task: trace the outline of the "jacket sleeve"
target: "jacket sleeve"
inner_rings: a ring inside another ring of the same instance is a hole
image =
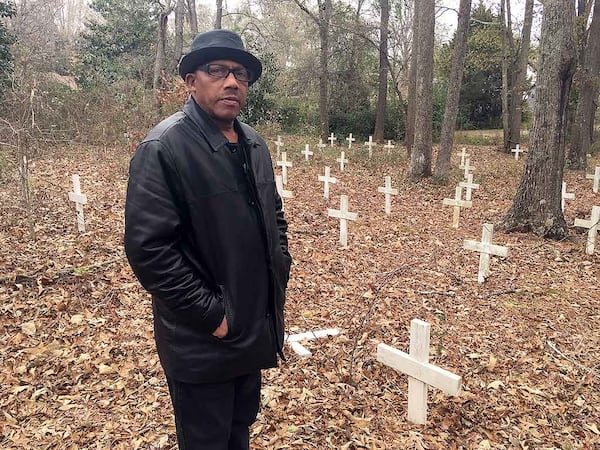
[[[125,209],[125,237],[124,241],[126,254],[133,271],[142,285],[149,293],[158,298],[179,317],[210,333],[218,327],[224,316],[224,309],[221,294],[209,288],[206,281],[202,279],[181,250],[182,220],[182,212],[177,203],[176,189],[173,181],[177,179],[176,170],[170,159],[168,154],[159,141],[148,141],[140,145],[131,161]]]

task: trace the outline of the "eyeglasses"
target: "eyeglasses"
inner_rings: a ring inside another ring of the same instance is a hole
[[[206,64],[199,67],[199,69],[203,71],[213,78],[222,79],[226,79],[231,72],[237,80],[243,83],[248,83],[251,78],[251,72],[244,68],[232,68],[219,64]]]

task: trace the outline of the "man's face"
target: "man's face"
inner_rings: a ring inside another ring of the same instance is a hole
[[[218,124],[230,125],[239,114],[246,102],[248,90],[248,83],[237,80],[233,73],[229,73],[226,78],[217,78],[208,74],[205,69],[199,68],[193,73],[187,74],[186,79],[186,83],[191,94],[199,106],[213,118]],[[224,66],[232,70],[243,70],[244,68],[241,64],[228,60],[217,60],[209,62],[212,65],[217,65]]]

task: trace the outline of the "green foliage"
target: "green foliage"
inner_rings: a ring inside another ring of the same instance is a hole
[[[15,4],[10,1],[0,0],[0,87],[1,87],[7,83],[14,67],[13,62],[13,57],[10,48],[10,46],[14,43],[15,39],[13,35],[9,33],[6,27],[1,20],[2,19],[12,17],[16,14]],[[3,90],[0,89],[0,97]]]
[[[155,54],[154,48],[157,31],[157,15],[154,4],[148,0],[93,0],[90,7],[102,16],[102,20],[91,20],[86,25],[86,31],[81,35],[80,50],[80,61],[76,70],[79,82],[83,87],[88,87],[97,83],[111,83],[117,80],[137,80],[150,82],[153,70],[153,62]]]
[[[275,121],[276,117],[274,113],[276,81],[279,71],[275,62],[275,56],[271,53],[254,47],[253,43],[249,42],[247,44],[248,50],[254,54],[263,63],[263,71],[261,77],[249,89],[248,99],[246,105],[242,111],[240,118],[243,121],[253,125],[253,126]]]

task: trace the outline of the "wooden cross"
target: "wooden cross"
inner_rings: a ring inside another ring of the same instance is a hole
[[[388,155],[392,152],[390,151],[395,148],[395,145],[393,145],[391,140],[388,140],[387,144],[383,147],[387,149],[387,153]]]
[[[294,198],[294,195],[292,191],[284,189],[282,177],[281,175],[276,175],[276,184],[277,190],[282,201],[282,212],[284,209],[284,198]]]
[[[340,195],[340,210],[328,209],[328,216],[333,217],[340,219],[340,243],[343,248],[347,248],[347,220],[355,221],[359,214],[348,212],[348,197],[345,195]]]
[[[379,343],[377,349],[377,360],[385,365],[390,367],[409,376],[408,385],[408,420],[413,423],[424,425],[427,421],[427,402],[428,386],[432,386],[442,390],[446,395],[457,396],[461,392],[461,377],[429,363],[430,325],[426,322],[414,318],[411,322],[410,335],[410,344],[409,355],[403,352],[383,343]]]
[[[378,187],[378,192],[385,194],[385,209],[386,215],[391,215],[391,195],[398,195],[398,189],[393,189],[391,186],[391,176],[385,176],[385,187]]]
[[[349,160],[345,158],[345,152],[341,150],[341,154],[339,159],[338,157],[336,161],[340,163],[340,171],[343,172],[345,163],[349,162]]]
[[[283,141],[281,140],[281,136],[278,135],[277,138],[278,139],[274,142],[276,146],[276,152],[278,158],[280,155],[280,147],[284,145]]]
[[[455,188],[455,198],[451,199],[447,198],[443,199],[443,205],[452,206],[454,207],[453,214],[453,219],[452,226],[457,229],[459,225],[460,212],[460,208],[463,207],[469,208],[472,207],[472,201],[462,200],[462,188],[460,185]]]
[[[565,200],[569,199],[570,200],[575,198],[575,194],[573,193],[568,193],[567,190],[567,183],[563,181],[562,183],[561,202],[561,207],[563,212],[564,212],[565,206]]]
[[[324,176],[320,175],[318,177],[318,181],[324,182],[324,198],[328,199],[329,197],[329,183],[336,183],[337,179],[333,177],[330,176],[330,167],[326,165],[325,170],[325,174]]]
[[[369,136],[369,141],[365,142],[364,145],[368,146],[369,152],[369,158],[372,158],[372,152],[373,147],[375,144],[372,139],[372,136]]]
[[[469,173],[467,177],[467,182],[463,181],[459,182],[459,186],[465,188],[466,195],[465,196],[465,200],[470,201],[471,201],[471,197],[472,191],[473,189],[477,189],[480,187],[479,184],[474,184],[473,181],[473,174]]]
[[[592,174],[586,174],[586,179],[592,179],[593,181],[593,190],[594,194],[599,192],[600,182],[600,166],[596,166],[595,168],[595,172],[592,176]]]
[[[520,149],[520,147],[518,143],[515,148],[510,151],[515,154],[515,160],[518,160],[519,158],[519,154],[525,151],[526,150]]]
[[[464,172],[464,178],[467,179],[468,179],[468,175],[470,172],[470,171],[475,169],[475,167],[474,166],[470,166],[470,158],[467,157],[463,166]]]
[[[301,357],[310,357],[312,354],[307,348],[302,345],[301,341],[311,340],[319,338],[323,338],[331,336],[335,336],[339,334],[339,329],[325,329],[323,330],[311,331],[303,333],[295,334],[286,336],[285,340],[290,344],[295,353]]]
[[[311,150],[310,152],[309,144],[305,144],[305,150],[301,152],[305,157],[306,162],[307,161],[309,160],[309,156],[311,156],[314,154]]]
[[[464,240],[463,249],[480,252],[479,268],[478,275],[478,282],[483,283],[489,274],[490,255],[493,255],[505,257],[508,255],[508,248],[506,247],[492,244],[493,234],[493,224],[484,223],[483,226],[481,243],[473,240]]]
[[[352,146],[352,142],[356,141],[355,137],[354,139],[352,133],[350,133],[348,137],[346,139],[348,142],[348,148],[350,149]]]
[[[330,147],[334,148],[333,147],[334,145],[334,141],[338,140],[337,139],[334,135],[333,131],[328,139],[329,142],[330,140]]]
[[[322,153],[323,151],[323,150],[326,146],[327,145],[323,143],[322,138],[320,138],[318,143],[317,146]]]
[[[287,184],[288,180],[287,175],[287,168],[290,167],[290,169],[293,165],[291,161],[287,161],[287,156],[286,152],[282,152],[281,155],[281,161],[277,161],[277,163],[276,164],[282,168],[282,178],[283,184]]]
[[[77,215],[77,220],[78,228],[79,232],[85,232],[85,228],[84,215],[83,205],[87,203],[87,199],[86,195],[82,194],[80,184],[80,179],[78,174],[73,174],[72,177],[73,188],[73,192],[69,192],[68,195],[69,200],[75,203],[76,207]]]
[[[586,254],[592,255],[593,254],[598,231],[600,231],[600,206],[593,206],[590,220],[575,219],[575,226],[581,227],[589,229],[587,242],[586,247]]]
[[[468,153],[466,153],[466,148],[464,147],[462,147],[460,155],[460,163],[459,168],[462,169],[464,168],[465,160],[466,158],[470,156],[470,154]]]

